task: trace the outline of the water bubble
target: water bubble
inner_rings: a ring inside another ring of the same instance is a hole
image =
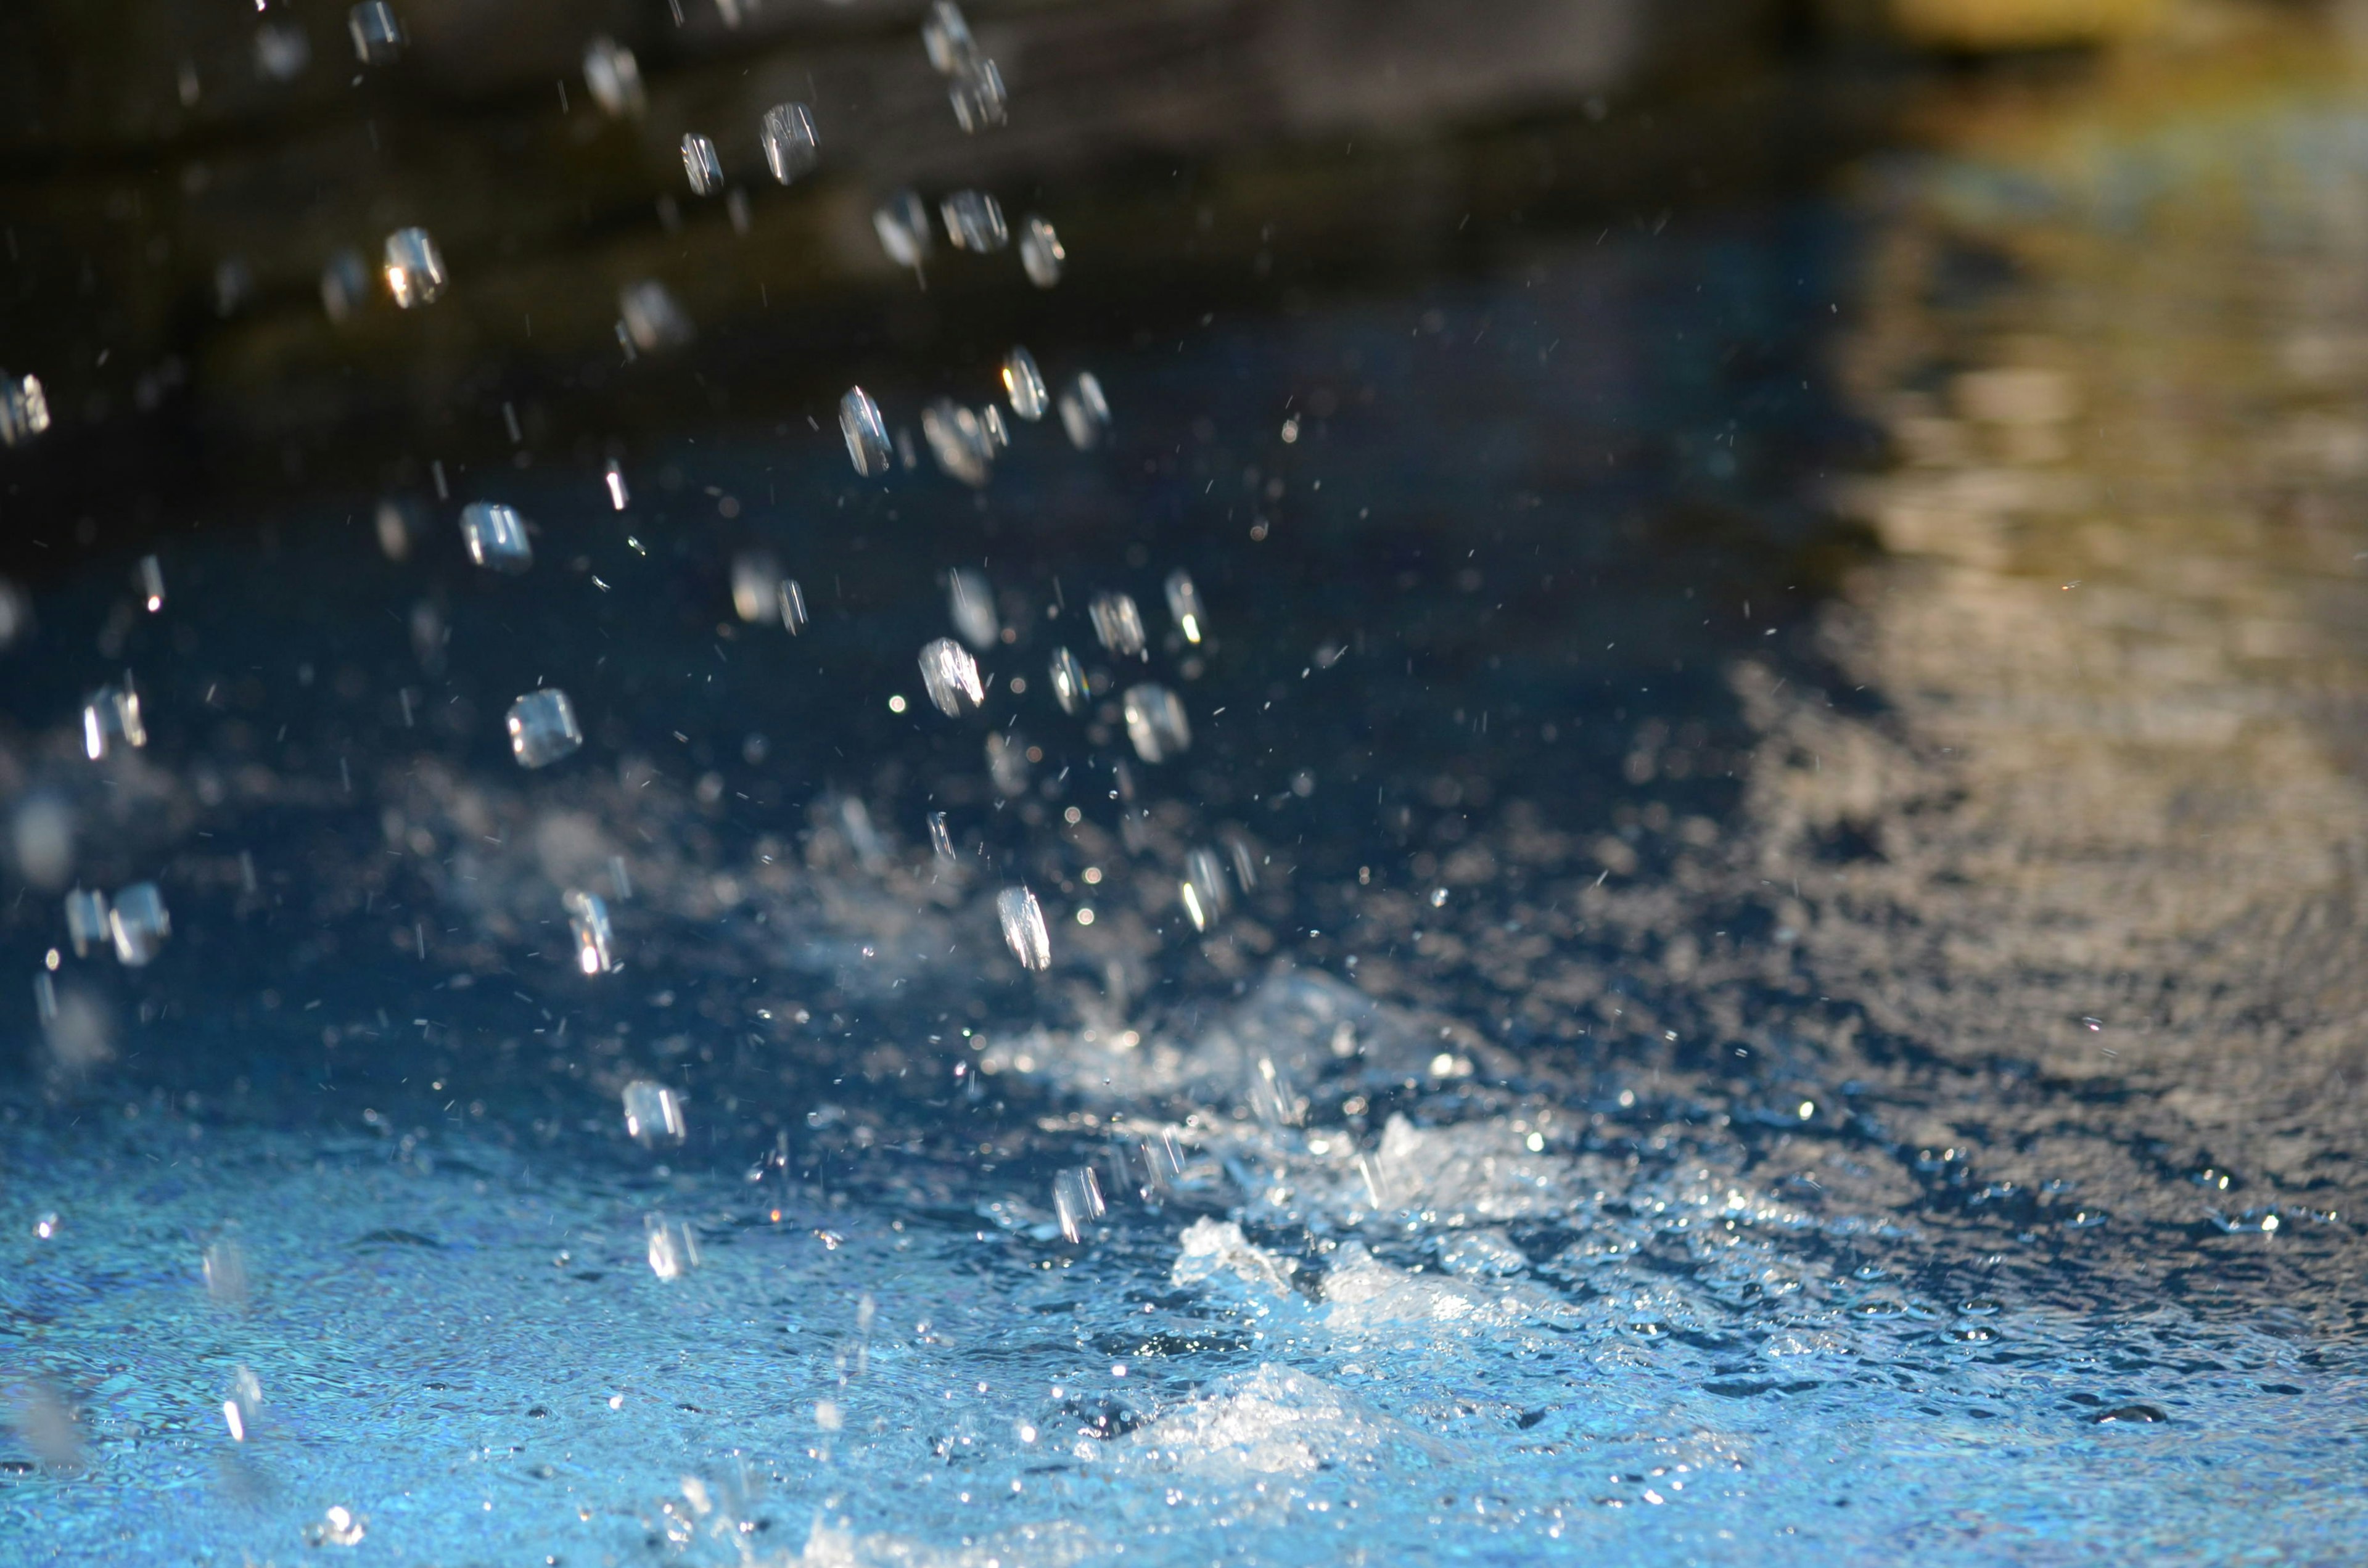
[[[1201,847],[1190,851],[1186,859],[1186,874],[1179,885],[1179,897],[1196,931],[1205,931],[1223,915],[1230,901],[1230,893],[1219,858],[1212,849]]]
[[[122,687],[104,687],[86,698],[82,714],[85,753],[92,761],[102,760],[115,739],[135,748],[144,747],[147,738],[140,698],[127,672]]]
[[[108,941],[108,903],[104,892],[77,887],[67,894],[64,903],[64,913],[70,942],[77,957],[86,957],[93,947],[104,947]]]
[[[723,186],[723,174],[715,144],[708,136],[688,131],[681,141],[681,153],[688,180],[695,194],[701,196],[712,195]]]
[[[694,339],[695,330],[689,315],[662,281],[643,278],[622,287],[619,295],[620,316],[626,334],[635,347],[645,353],[681,347]]]
[[[1085,1230],[1108,1211],[1094,1172],[1090,1167],[1072,1167],[1056,1173],[1053,1197],[1056,1217],[1064,1238],[1073,1244],[1079,1242]]]
[[[940,202],[940,215],[951,242],[957,248],[980,253],[989,253],[1004,248],[1009,240],[1002,210],[995,197],[979,191],[967,189],[949,195]]]
[[[587,977],[610,971],[614,968],[612,929],[606,903],[596,894],[571,889],[564,894],[563,904],[567,913],[580,971]]]
[[[641,115],[645,108],[645,96],[636,57],[631,50],[602,34],[587,41],[582,61],[586,85],[602,111],[612,118]]]
[[[1051,289],[1060,280],[1065,257],[1065,251],[1053,225],[1041,216],[1030,214],[1024,220],[1019,247],[1023,268],[1030,282],[1040,289]]]
[[[54,1211],[46,1211],[37,1218],[34,1227],[34,1234],[38,1240],[51,1240],[57,1234],[60,1225],[59,1215]]]
[[[73,813],[63,802],[46,794],[31,796],[17,807],[9,829],[17,869],[28,883],[51,890],[63,884],[72,869],[74,855]]]
[[[1001,381],[1013,411],[1019,418],[1032,423],[1042,419],[1050,403],[1046,384],[1032,355],[1023,347],[1015,346],[1006,354],[1001,369]]]
[[[931,66],[942,74],[951,74],[978,56],[976,45],[963,13],[951,0],[934,0],[923,20],[922,39]]]
[[[1198,644],[1202,642],[1207,623],[1205,607],[1191,576],[1179,568],[1169,574],[1165,583],[1165,597],[1171,615],[1179,631],[1190,644]]]
[[[1049,969],[1051,961],[1049,934],[1040,904],[1032,892],[1023,885],[1004,888],[997,895],[996,909],[1007,945],[1024,968],[1035,972]]]
[[[370,283],[367,267],[359,252],[348,246],[335,253],[324,267],[318,285],[324,311],[333,322],[341,324],[350,319],[360,308],[369,294]]]
[[[499,503],[478,501],[463,506],[459,521],[467,552],[473,564],[510,574],[523,573],[532,565],[533,553],[523,518],[514,507]]]
[[[885,255],[898,266],[918,268],[933,246],[932,232],[927,209],[917,192],[904,188],[888,197],[874,211],[871,221]]]
[[[1226,851],[1236,881],[1244,894],[1256,890],[1258,880],[1248,840],[1236,834],[1226,837]]]
[[[687,1223],[672,1223],[654,1215],[645,1220],[648,1262],[655,1275],[665,1281],[677,1278],[700,1266],[700,1258],[695,1235]]]
[[[108,928],[118,960],[127,967],[143,967],[156,957],[171,930],[169,915],[158,888],[152,882],[139,882],[120,890],[115,895],[108,917]]]
[[[1015,798],[1026,792],[1029,781],[1029,767],[1024,738],[996,731],[987,736],[985,750],[990,778],[1000,794]]]
[[[141,558],[135,567],[134,581],[145,608],[150,613],[159,612],[165,602],[165,590],[160,558],[153,553]]]
[[[996,447],[988,429],[975,412],[949,399],[938,398],[923,410],[921,424],[924,439],[939,468],[950,476],[974,487],[984,486],[990,479]]]
[[[777,561],[767,551],[748,551],[734,555],[730,567],[731,592],[735,612],[743,622],[757,623],[776,614],[776,590],[781,580]]]
[[[630,503],[630,493],[621,465],[618,460],[610,460],[604,465],[603,483],[613,510],[623,512]]]
[[[268,80],[285,83],[302,74],[310,62],[310,40],[302,29],[293,26],[268,24],[258,29],[254,40],[255,62],[258,74]]]
[[[951,638],[938,638],[921,651],[919,664],[926,689],[936,708],[950,717],[959,717],[984,705],[985,694],[975,660],[966,649]]]
[[[939,861],[951,864],[956,860],[957,855],[951,839],[946,813],[941,811],[928,813],[928,824],[934,854]]]
[[[449,281],[440,253],[427,230],[416,226],[400,229],[388,235],[383,246],[383,276],[391,296],[399,308],[408,309],[434,302],[441,295]]]
[[[784,628],[792,635],[801,633],[809,622],[809,616],[801,586],[794,579],[783,578],[777,584],[776,596],[778,613]]]
[[[1121,593],[1097,594],[1088,606],[1088,616],[1099,642],[1111,653],[1121,657],[1145,655],[1146,634],[1137,605],[1131,596]]]
[[[948,573],[947,585],[950,616],[957,632],[973,648],[984,651],[996,644],[1001,633],[990,583],[982,573],[962,567]]]
[[[819,162],[818,140],[811,113],[804,104],[786,102],[768,109],[762,119],[761,139],[768,165],[778,183],[786,186],[815,168]]]
[[[1091,449],[1102,438],[1110,425],[1110,411],[1098,379],[1090,372],[1080,372],[1060,394],[1056,403],[1064,430],[1072,443],[1078,450]]]
[[[1089,680],[1082,665],[1064,645],[1055,650],[1050,663],[1049,679],[1056,700],[1064,712],[1076,716],[1084,711],[1090,697]]]
[[[1124,694],[1122,703],[1127,733],[1136,753],[1145,763],[1158,763],[1183,753],[1190,744],[1190,732],[1183,705],[1174,693],[1160,685],[1146,683],[1130,687]]]
[[[44,433],[51,426],[51,415],[42,383],[35,375],[14,376],[0,369],[0,444],[13,447]]]
[[[688,1132],[679,1097],[672,1088],[650,1080],[637,1079],[626,1084],[621,1096],[627,1134],[646,1146],[682,1142]]]
[[[838,421],[855,470],[862,477],[875,477],[887,473],[891,463],[891,452],[883,418],[877,403],[860,387],[854,387],[842,396]]]
[[[388,64],[399,58],[405,42],[404,33],[392,6],[383,0],[365,0],[352,6],[348,14],[348,29],[358,62],[364,64]]]
[[[382,551],[390,560],[398,561],[407,559],[415,540],[425,531],[427,521],[424,507],[405,497],[387,496],[381,498],[374,512],[374,531]]]
[[[565,692],[552,687],[518,698],[508,711],[507,723],[514,756],[523,767],[539,768],[564,759],[580,748],[583,738],[573,706]]]
[[[966,133],[1006,123],[1008,116],[1008,97],[998,67],[993,60],[982,57],[949,75],[949,100],[960,128]]]

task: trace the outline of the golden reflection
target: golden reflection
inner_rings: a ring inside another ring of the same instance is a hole
[[[2298,1178],[2321,1153],[2299,1112],[2357,1082],[2368,1060],[2368,976],[2357,961],[2368,824],[2360,722],[2368,684],[2368,90],[2343,33],[2291,24],[2247,34],[2237,51],[2167,40],[2077,82],[2011,74],[1964,83],[1926,115],[1940,151],[1869,175],[1865,290],[1839,368],[1855,403],[1889,435],[1894,466],[1839,493],[1885,546],[1822,628],[1854,708],[1748,672],[1745,695],[1769,733],[1752,789],[1765,876],[1794,877],[1817,906],[1804,939],[1824,987],[1863,998],[1876,1021],[1964,1061],[2034,1060],[2051,1074],[2124,1080],[2171,1118],[2138,1110],[2149,1132]]]

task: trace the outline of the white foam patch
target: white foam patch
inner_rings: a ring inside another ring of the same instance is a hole
[[[886,1532],[860,1535],[816,1521],[801,1552],[765,1561],[785,1568],[1059,1568],[1104,1557],[1109,1548],[1086,1529],[1063,1522],[1021,1527],[966,1540],[962,1546],[938,1548]]]
[[[1338,1335],[1361,1335],[1385,1328],[1411,1325],[1442,1325],[1472,1331],[1510,1328],[1529,1321],[1575,1318],[1573,1308],[1546,1292],[1527,1285],[1478,1281],[1399,1268],[1372,1256],[1361,1244],[1350,1242],[1340,1246],[1320,1287],[1326,1305],[1325,1323]]]
[[[1280,1259],[1248,1241],[1239,1224],[1203,1218],[1188,1227],[1180,1238],[1180,1251],[1171,1276],[1177,1286],[1215,1283],[1224,1287],[1237,1287],[1254,1300],[1277,1302],[1292,1297],[1292,1277],[1298,1267],[1294,1260]]]
[[[1210,1393],[1130,1436],[1130,1455],[1142,1461],[1201,1472],[1305,1475],[1328,1467],[1443,1462],[1455,1457],[1451,1447],[1372,1407],[1356,1396],[1315,1378],[1274,1364],[1263,1364],[1253,1371],[1227,1380]]]
[[[1242,1001],[1205,1021],[1144,1035],[1107,1022],[1076,1031],[1036,1027],[1023,1035],[992,1040],[980,1057],[982,1071],[1040,1076],[1096,1103],[1134,1103],[1177,1097],[1213,1105],[1247,1105],[1267,1065],[1285,1083],[1304,1089],[1321,1082],[1349,1080],[1369,1088],[1457,1077],[1507,1064],[1467,1027],[1385,1004],[1322,971],[1280,966]]]

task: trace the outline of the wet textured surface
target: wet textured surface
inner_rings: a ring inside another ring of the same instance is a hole
[[[2155,59],[2068,85],[2043,71],[1936,90],[1923,153],[1866,161],[1838,191],[1506,241],[1487,266],[1152,334],[1030,337],[1053,386],[1091,370],[1111,410],[1099,448],[1023,423],[980,491],[924,467],[859,480],[824,399],[627,454],[622,509],[593,460],[452,475],[535,522],[530,572],[478,572],[423,475],[407,560],[384,559],[373,494],[322,496],[160,548],[172,599],[154,616],[103,548],[33,596],[39,632],[0,665],[14,861],[0,939],[56,1011],[22,997],[0,1104],[0,1539],[21,1562],[1070,1562],[2347,1561],[2365,1535],[2361,929],[2361,574],[2360,99],[2337,65],[2274,40],[2240,69]],[[153,963],[63,956],[65,892],[152,881],[172,917]],[[985,712],[948,719],[920,687],[954,572],[984,676]],[[513,762],[503,715],[542,684],[567,689],[585,744],[533,774]],[[939,393],[985,403],[1007,342],[938,381],[863,373],[894,433]],[[760,551],[803,587],[803,632],[734,614],[734,560]],[[131,668],[149,738],[85,757],[82,701]],[[1190,749],[1146,763],[1122,699],[1155,683],[1181,700]],[[1023,971],[997,921],[998,894],[1025,884],[1049,926],[1050,968]],[[1148,646],[1121,656],[1088,623],[1098,594],[1132,596]],[[609,970],[586,973],[569,892],[602,901]],[[1047,670],[1064,646],[1096,676],[1086,712],[1067,714]],[[1165,615],[1177,569],[1198,587],[1197,642]]]

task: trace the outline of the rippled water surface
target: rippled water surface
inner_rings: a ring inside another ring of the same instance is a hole
[[[160,882],[174,932],[151,968],[61,957],[51,1024],[20,1008],[0,1116],[0,1555],[13,1562],[695,1562],[2354,1561],[2368,1532],[2362,929],[2368,344],[2368,110],[2333,48],[2273,42],[2228,65],[2206,51],[1936,85],[1907,152],[1858,162],[1831,191],[1526,236],[1472,269],[1044,351],[1048,379],[1095,369],[1115,424],[1092,455],[1029,426],[981,498],[926,472],[859,486],[821,406],[634,454],[629,512],[565,464],[474,476],[539,524],[530,576],[472,574],[442,511],[405,563],[378,551],[370,495],[316,497],[162,551],[172,597],[144,616],[110,556],[42,594],[38,638],[0,666],[10,809],[64,805],[86,885]],[[924,699],[915,652],[950,630],[943,573],[979,570],[997,596],[985,714],[949,721]],[[541,682],[570,691],[586,745],[533,774],[511,762],[500,716]],[[86,761],[78,699],[129,665],[146,700],[148,747]],[[733,616],[731,557],[761,546],[803,585],[803,634]],[[1157,767],[1131,759],[1119,690],[1148,678],[1180,695],[1193,746]],[[997,932],[996,893],[1025,881],[1050,922],[1052,968],[1023,972]],[[0,915],[20,971],[64,938],[59,894],[35,886]],[[688,1139],[635,1143],[620,1106],[636,1079],[679,1093]],[[578,973],[565,891],[608,901],[619,969]],[[1087,603],[1131,592],[1152,632],[1142,662],[1095,645]],[[1093,711],[1064,715],[1044,673],[1064,645],[1111,683]],[[1204,644],[1172,631],[1160,584],[1186,568],[1208,607]],[[1228,908],[1196,932],[1178,886],[1214,849]],[[1065,1238],[1055,1177],[1084,1167],[1109,1210]]]

